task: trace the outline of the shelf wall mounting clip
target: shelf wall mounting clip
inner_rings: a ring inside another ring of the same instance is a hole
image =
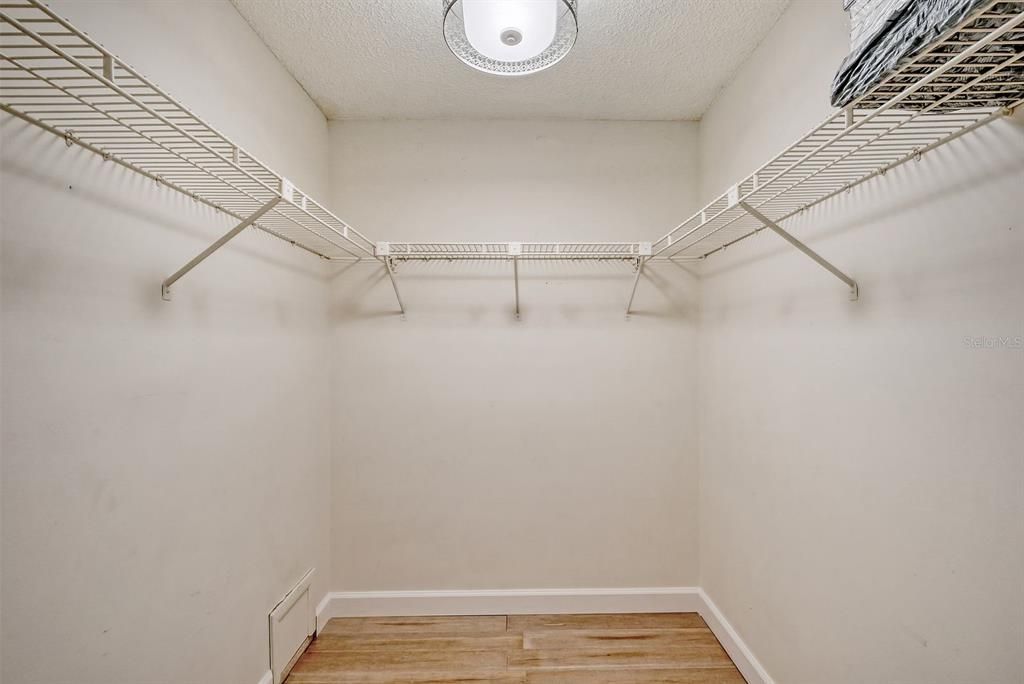
[[[240,233],[246,228],[252,225],[275,207],[283,199],[281,195],[276,195],[263,205],[254,213],[234,227],[206,249],[173,274],[164,280],[161,286],[161,296],[164,301],[170,301],[172,297],[171,290],[173,284]]]
[[[108,53],[104,53],[102,59],[102,72],[103,78],[112,83],[115,83],[115,64],[113,56]]]
[[[741,201],[737,203],[750,215],[777,234],[847,285],[850,289],[850,301],[856,301],[859,297],[859,287],[857,282],[832,264],[802,242],[786,231],[776,223],[765,216],[756,209],[745,202]]]

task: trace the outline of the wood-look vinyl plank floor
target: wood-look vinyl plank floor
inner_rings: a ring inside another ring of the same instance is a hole
[[[675,629],[696,628],[710,631],[698,613],[663,613],[643,614],[631,613],[625,614],[513,615],[507,616],[508,631],[519,632],[531,630],[586,629]]]
[[[402,634],[394,636],[380,635],[338,635],[322,634],[310,645],[308,652],[390,651],[497,651],[501,652],[523,648],[523,636],[516,634],[502,634],[471,636],[456,634],[441,634],[419,635]]]
[[[560,615],[358,618],[331,619],[297,663],[287,681],[292,684],[487,684],[744,684],[744,680],[703,620],[695,613],[668,614]]]
[[[719,668],[651,669],[636,669],[612,671],[601,671],[587,670],[528,673],[524,684],[746,684],[744,680],[735,667]]]
[[[371,617],[334,619],[329,621],[320,634],[369,634],[393,636],[400,634],[466,634],[470,635],[495,634],[505,634],[507,630],[507,616],[454,616],[432,617]]]
[[[717,639],[706,629],[688,628],[676,630],[650,630],[592,629],[582,630],[524,631],[522,635],[522,646],[526,651],[537,650],[564,650],[601,649],[611,651],[638,650],[656,650],[684,648],[696,645],[718,645]]]

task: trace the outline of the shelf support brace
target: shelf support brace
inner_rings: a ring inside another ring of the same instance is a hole
[[[389,256],[384,256],[384,262],[385,268],[392,284],[400,310],[404,321],[405,311],[404,305],[394,274],[393,258]]]
[[[282,199],[281,195],[276,195],[254,213],[233,228],[202,252],[173,274],[163,281],[161,288],[161,295],[163,300],[170,301],[172,297],[171,292],[172,285],[224,245],[275,207]]]
[[[519,287],[518,269],[518,257],[513,257],[515,288],[515,316],[518,321],[520,318]]]
[[[646,260],[650,258],[653,253],[652,249],[654,245],[650,242],[641,242],[636,244],[636,273],[627,305],[626,310],[626,318],[628,319],[631,313],[631,309]]]
[[[645,261],[644,257],[638,257],[636,263],[636,274],[633,283],[630,296],[626,308],[626,317],[630,317],[632,306],[638,286],[642,274]]]
[[[859,287],[856,281],[837,268],[813,250],[748,204],[742,201],[738,204],[751,216],[773,231],[831,273],[837,278],[850,287],[850,301],[856,301],[859,297]]]
[[[512,258],[513,264],[515,292],[515,318],[520,321],[520,306],[519,289],[518,266],[519,258],[522,253],[522,243],[518,242],[509,242],[507,246],[507,251]]]

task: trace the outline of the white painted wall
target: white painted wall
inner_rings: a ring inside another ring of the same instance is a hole
[[[77,684],[206,683],[255,684],[267,669],[267,612],[311,565],[321,570],[314,590],[318,599],[327,588],[329,455],[325,272],[314,258],[250,230],[178,283],[173,304],[160,301],[159,282],[230,227],[229,221],[182,197],[4,115],[2,123],[2,291],[3,548],[2,627],[4,684],[73,682]],[[54,2],[52,6],[302,187],[322,195],[326,176],[326,120],[227,2]]]
[[[400,265],[399,277],[410,315],[403,322],[379,265],[361,264],[324,271],[307,256],[250,231],[182,281],[171,305],[158,300],[158,282],[230,226],[211,212],[6,117],[2,126],[0,279],[2,396],[2,673],[4,682],[256,682],[266,668],[266,612],[312,564],[321,570],[313,592],[371,590],[703,586],[778,681],[795,684],[886,682],[1013,682],[1022,669],[1024,470],[1019,453],[1024,370],[1020,349],[969,347],[966,339],[1022,336],[1024,124],[1007,122],[961,140],[792,222],[791,229],[861,280],[862,300],[848,304],[843,285],[767,234],[709,262],[701,288],[677,266],[654,265],[642,282],[633,320],[622,319],[632,273],[616,264],[523,265],[521,322],[513,319],[510,265]],[[699,126],[685,123],[347,122],[330,126],[227,3],[61,2],[56,8],[374,237],[639,239],[667,228],[815,124],[828,112],[827,83],[849,43],[840,3],[797,0]]]
[[[1024,123],[1003,121],[877,179],[789,224],[789,229],[861,281],[861,301],[848,303],[845,286],[769,233],[741,244],[709,261],[701,287],[701,582],[777,682],[789,684],[1019,682],[1024,666],[1024,462],[1023,458],[1024,348],[973,348],[967,339],[1024,336],[1024,200]],[[702,195],[708,199],[818,122],[828,110],[827,85],[849,42],[841,3],[795,0],[776,28],[720,97],[701,125]]]
[[[656,265],[640,286],[636,314],[628,323],[623,316],[632,278],[631,268],[620,264],[522,265],[521,272],[522,321],[514,320],[512,265],[400,264],[398,278],[409,313],[403,322],[381,266],[369,264],[339,270],[332,292],[334,446],[332,590],[382,590],[690,586],[697,578],[696,367],[696,290],[690,277],[676,266]],[[453,122],[331,122],[331,203],[358,227],[390,239],[564,239],[635,240],[667,228],[696,207],[696,125],[691,123]]]

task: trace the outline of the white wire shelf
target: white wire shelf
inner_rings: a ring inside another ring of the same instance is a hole
[[[476,260],[516,258],[530,260],[635,260],[651,254],[651,243],[637,242],[383,242],[378,244],[377,254],[399,260]]]
[[[653,255],[673,258],[702,259],[769,226],[746,209],[750,207],[776,224],[1011,112],[1024,98],[1024,2],[991,1],[974,12],[844,110],[837,113],[655,242]],[[983,99],[989,106],[976,106]]]
[[[76,144],[240,220],[249,218],[275,196],[284,198],[253,226],[327,259],[373,257],[374,243],[290,183],[121,60],[36,0],[0,2],[0,109],[64,138],[68,145]]]
[[[93,40],[35,0],[0,1],[0,109],[142,175],[240,220],[236,227],[162,284],[167,299],[170,285],[247,226],[253,226],[328,260],[371,259],[383,261],[402,307],[392,264],[397,260],[455,260],[496,259],[513,261],[517,280],[520,260],[630,260],[637,266],[627,314],[646,262],[655,259],[701,260],[768,227],[848,284],[855,299],[857,283],[782,229],[778,223],[1003,116],[1024,102],[1024,1],[991,0],[842,111],[835,114],[655,242],[374,242],[333,214]]]

